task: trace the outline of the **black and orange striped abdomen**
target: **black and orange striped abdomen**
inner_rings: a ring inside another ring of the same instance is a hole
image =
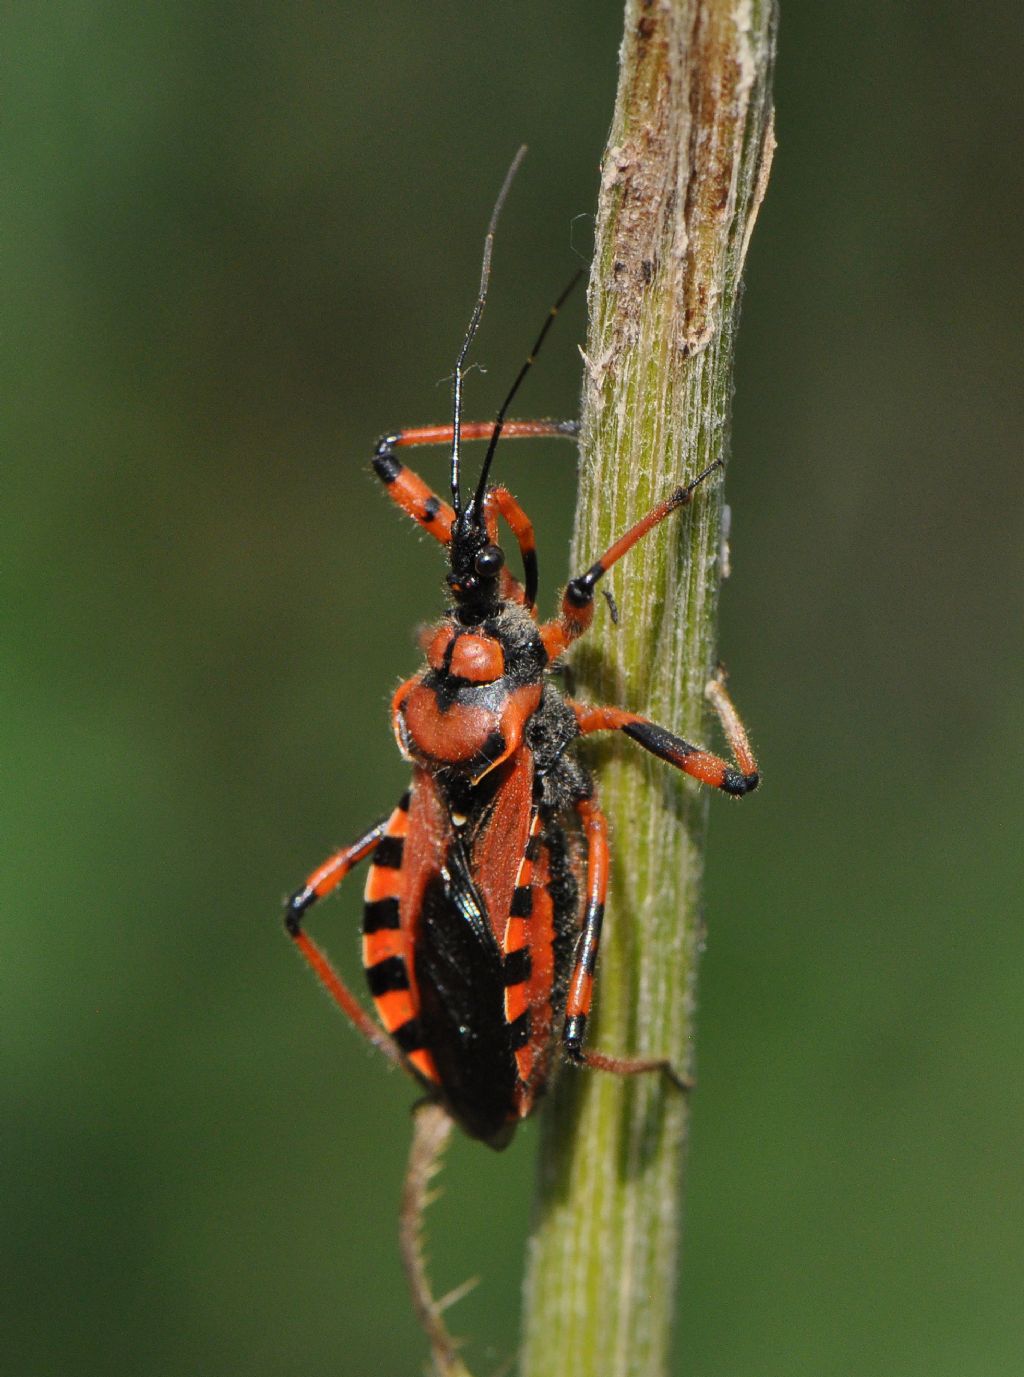
[[[566,841],[557,823],[532,803],[531,757],[527,751],[495,774],[489,785],[471,789],[468,816],[454,810],[434,774],[422,769],[415,771],[412,789],[390,816],[373,857],[365,890],[363,960],[378,1018],[412,1068],[469,1134],[500,1149],[509,1141],[517,1121],[530,1112],[547,1074],[570,955],[579,920],[575,882],[566,858]],[[490,913],[488,904],[501,908],[503,917]],[[494,844],[498,835],[506,839],[504,850]]]
[[[375,851],[365,886],[362,954],[368,985],[381,1024],[391,1036],[414,1070],[430,1083],[437,1084],[439,1077],[434,1059],[424,1045],[412,952],[412,932],[409,924],[402,921],[403,897],[407,887],[406,850],[411,792],[406,793],[388,820],[384,834]]]
[[[505,938],[505,1015],[513,1045],[519,1083],[517,1107],[520,1117],[527,1117],[546,1078],[551,1053],[555,1005],[558,999],[556,984],[559,928],[575,924],[555,885],[557,863],[552,860],[552,834],[545,835],[542,814],[536,813],[513,896]]]

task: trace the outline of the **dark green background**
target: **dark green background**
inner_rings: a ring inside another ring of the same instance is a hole
[[[437,609],[440,557],[391,510],[366,469],[371,438],[388,427],[445,417],[452,359],[473,297],[482,231],[502,172],[520,140],[532,149],[503,221],[469,409],[489,414],[558,290],[588,246],[622,15],[617,1],[362,5],[63,2],[5,7],[3,310],[11,820],[2,984],[3,1366],[15,1376],[416,1374],[424,1358],[395,1254],[395,1214],[413,1088],[366,1053],[306,977],[279,930],[279,901],[328,850],[393,804],[404,778],[385,720],[388,692],[417,662],[411,628]],[[784,5],[777,87],[779,155],[749,263],[738,363],[731,501],[734,574],[723,599],[723,653],[764,762],[764,792],[742,808],[714,799],[678,1371],[702,1377],[1019,1374],[1024,1353],[1021,820],[1021,695],[1019,6],[800,4]],[[532,1125],[502,1158],[459,1142],[431,1228],[439,1285],[480,1272],[483,1286],[452,1318],[485,1373],[513,1346],[536,1132]],[[563,574],[574,478],[565,446],[507,449],[502,473],[537,515],[547,596]],[[522,398],[523,412],[573,413],[584,319],[576,301]],[[346,971],[357,972],[358,882],[321,926]],[[443,483],[442,454],[422,466]]]

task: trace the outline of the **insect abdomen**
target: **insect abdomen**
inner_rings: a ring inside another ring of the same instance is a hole
[[[424,1042],[418,995],[411,966],[412,951],[409,930],[401,924],[400,903],[406,880],[404,867],[410,797],[407,793],[389,818],[384,835],[378,845],[368,874],[365,895],[363,926],[363,962],[369,987],[381,1024],[393,1038],[414,1070],[429,1082],[435,1083],[439,1080],[437,1068]]]

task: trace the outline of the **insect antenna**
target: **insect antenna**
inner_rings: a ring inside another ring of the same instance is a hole
[[[493,245],[497,223],[512,182],[527,151],[526,145],[522,145],[517,152],[506,174],[493,209],[485,238],[479,292],[455,366],[453,389],[453,426],[451,462],[451,486],[453,506],[457,516],[462,512],[459,483],[463,369],[467,354],[478,327],[486,301]]]
[[[581,267],[575,273],[553,305],[535,342],[520,369],[507,396],[498,410],[473,501],[473,506],[479,511],[484,498],[491,465],[498,441],[502,431],[508,409],[536,358],[551,327],[561,308],[582,277],[584,271]]]

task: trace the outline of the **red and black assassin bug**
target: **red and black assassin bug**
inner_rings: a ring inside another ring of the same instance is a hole
[[[736,762],[732,765],[632,712],[568,699],[551,670],[593,621],[595,588],[608,569],[669,514],[689,503],[720,462],[676,489],[563,589],[559,616],[540,622],[535,607],[538,579],[532,523],[509,490],[487,483],[499,437],[577,436],[578,425],[570,421],[506,421],[506,413],[565,296],[556,304],[494,422],[462,421],[463,366],[484,308],[497,218],[524,149],[506,177],[487,230],[479,295],[455,366],[452,423],[393,432],[379,440],[371,463],[392,501],[447,550],[450,606],[422,638],[427,663],[394,694],[390,715],[399,750],[412,767],[412,783],[394,811],[316,869],[287,903],[285,926],[304,958],[357,1028],[393,1061],[406,1067],[433,1101],[470,1135],[500,1150],[539,1100],[558,1041],[568,1060],[613,1073],[672,1071],[665,1061],[622,1059],[588,1049],[586,1038],[608,877],[607,825],[589,775],[570,750],[577,737],[615,729],[685,773],[734,797],[757,787],[758,771],[743,728],[720,680],[708,687]],[[370,859],[363,920],[363,960],[378,1027],[303,928],[306,913],[364,859]],[[397,457],[402,447],[450,444],[451,504],[441,499]],[[479,479],[469,497],[461,490],[461,442],[489,440]],[[517,541],[523,568],[521,581],[509,571],[497,537],[499,516]]]

